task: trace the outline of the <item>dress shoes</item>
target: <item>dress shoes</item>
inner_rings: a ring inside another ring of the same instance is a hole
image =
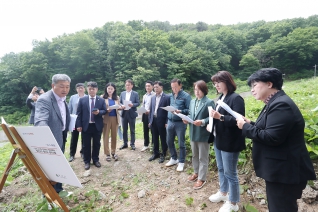
[[[165,156],[164,155],[160,155],[160,157],[158,161],[159,163],[163,163],[165,160]]]
[[[131,146],[131,150],[136,150],[136,147],[135,146]]]
[[[74,156],[70,156],[69,161],[70,162],[71,162],[75,159]]]
[[[87,163],[85,165],[85,170],[89,170],[90,169],[90,165],[91,164]]]
[[[126,145],[122,145],[119,149],[121,150],[129,147]]]
[[[149,161],[152,161],[160,157],[159,155],[152,155],[149,159]]]
[[[98,161],[92,163],[98,168],[102,167],[101,166],[100,162]]]

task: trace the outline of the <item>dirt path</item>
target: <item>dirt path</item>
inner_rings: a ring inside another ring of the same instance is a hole
[[[116,150],[120,160],[116,161],[106,162],[102,146],[100,156],[101,168],[97,168],[92,164],[89,171],[85,171],[83,162],[78,152],[74,161],[70,164],[83,186],[81,189],[64,184],[64,189],[73,192],[73,196],[63,199],[69,208],[78,211],[91,211],[106,212],[110,211],[119,212],[196,212],[200,211],[217,212],[223,203],[211,203],[207,198],[212,194],[216,192],[219,188],[217,174],[212,170],[209,171],[207,184],[200,190],[196,190],[192,189],[193,183],[187,182],[187,178],[192,172],[191,164],[186,162],[185,171],[180,173],[176,171],[176,166],[168,168],[156,161],[149,162],[148,159],[151,155],[150,151],[142,152],[140,151],[143,146],[143,140],[136,140],[136,152],[129,149]],[[267,212],[267,207],[265,203],[261,205],[260,202],[264,199],[265,195],[264,182],[260,178],[256,178],[254,174],[251,179],[243,175],[239,175],[240,183],[242,187],[246,190],[241,196],[240,211],[245,211],[242,206],[249,204],[255,207],[260,212]],[[28,194],[35,195],[38,202],[41,198],[39,189],[34,183],[30,175],[26,185],[27,176],[21,175],[15,179],[10,186],[5,187],[5,192],[0,193],[0,200],[7,203],[20,201],[19,198],[26,199]],[[318,211],[318,201],[309,205],[301,202],[302,206],[301,212],[311,212]],[[68,159],[68,146],[65,154]],[[35,211],[32,205],[29,211]],[[32,182],[33,186],[27,186]],[[118,143],[118,147],[122,144]]]
[[[136,145],[137,149],[134,151],[127,149],[116,151],[119,157],[118,161],[107,162],[104,155],[100,154],[100,161],[103,167],[97,168],[91,165],[90,176],[86,177],[83,176],[85,172],[83,163],[79,155],[76,155],[76,159],[70,164],[83,184],[84,189],[75,189],[71,187],[64,189],[73,190],[75,195],[76,194],[94,189],[101,192],[106,195],[105,199],[100,201],[100,204],[108,205],[115,211],[137,211],[141,212],[158,211],[199,211],[201,210],[213,212],[218,210],[223,203],[211,203],[207,198],[218,190],[218,182],[217,177],[213,171],[208,174],[208,182],[201,190],[196,190],[192,189],[193,183],[187,182],[187,178],[192,169],[191,164],[187,164],[184,172],[179,173],[175,170],[176,166],[165,168],[164,163],[160,164],[156,161],[149,162],[148,159],[151,155],[150,151],[142,152],[140,151],[143,145],[142,140],[137,140]],[[138,192],[142,193],[145,192],[145,196],[138,199]],[[190,203],[193,197],[193,204],[186,204],[187,199]],[[123,198],[123,193],[127,194],[129,198]],[[266,211],[265,209],[259,211]]]

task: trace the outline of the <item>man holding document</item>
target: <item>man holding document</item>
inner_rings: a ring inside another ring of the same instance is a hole
[[[182,90],[181,80],[177,79],[173,79],[171,82],[172,94],[170,98],[170,106],[174,107],[176,110],[168,113],[167,137],[167,142],[171,157],[170,161],[164,165],[168,167],[178,164],[177,171],[183,171],[184,167],[185,157],[186,153],[185,142],[185,133],[187,125],[183,123],[181,118],[175,114],[181,113],[187,116],[189,112],[189,108],[191,97],[189,94]],[[180,153],[179,156],[179,161],[174,142],[175,135],[177,135],[178,139]]]
[[[153,82],[148,80],[147,82],[146,80],[145,87],[146,93],[143,97],[142,106],[145,108],[146,112],[142,113],[143,132],[144,134],[144,146],[141,151],[144,151],[148,149],[149,147],[149,125],[148,127],[149,122],[148,117],[150,108],[151,98],[151,97],[155,95],[155,94],[153,91]]]
[[[63,153],[65,149],[65,145],[70,118],[70,114],[67,105],[65,101],[68,92],[69,94],[71,78],[65,74],[57,74],[52,77],[52,89],[39,97],[35,109],[34,126],[49,126],[57,142]],[[62,183],[56,183],[53,187],[57,193],[63,190]]]
[[[68,104],[69,111],[71,114],[76,115],[77,111],[77,108],[79,100],[81,97],[86,96],[85,92],[85,88],[83,83],[77,83],[75,87],[76,87],[77,94],[72,95],[70,98],[69,105]],[[77,130],[77,128],[75,125],[75,129],[72,129],[71,137],[70,150],[70,155],[69,162],[72,162],[75,158],[75,156],[77,148],[79,133]],[[83,157],[82,149],[83,143],[83,139],[81,139],[81,149],[80,151],[82,159]]]
[[[98,86],[96,82],[88,82],[87,85],[88,96],[83,96],[85,97],[80,98],[78,105],[77,112],[77,118],[76,122],[77,130],[82,133],[83,143],[83,149],[85,169],[86,170],[90,169],[90,163],[92,159],[94,165],[98,168],[102,167],[99,161],[99,154],[101,145],[100,141],[103,127],[103,120],[102,116],[106,114],[106,105],[104,99],[96,95],[98,90]]]
[[[165,159],[166,153],[168,149],[167,143],[166,140],[166,133],[167,117],[168,111],[163,109],[163,107],[171,105],[170,104],[170,99],[169,95],[165,94],[163,91],[163,86],[162,82],[158,81],[157,80],[154,84],[155,95],[151,97],[151,105],[149,113],[149,128],[151,129],[152,135],[153,150],[153,154],[149,159],[149,161],[152,161],[160,157],[159,161],[157,162],[162,163],[166,160]],[[162,152],[160,154],[159,145],[159,138],[160,136],[161,148]]]
[[[131,140],[130,145],[132,150],[135,150],[135,125],[136,117],[139,115],[136,113],[136,109],[140,104],[139,97],[138,93],[132,90],[133,86],[133,82],[131,79],[127,79],[129,80],[126,80],[125,85],[126,91],[123,91],[120,96],[120,102],[122,105],[123,110],[122,115],[123,136],[123,140],[124,144],[120,147],[120,151],[121,150],[125,148],[128,148],[128,123],[130,128]]]

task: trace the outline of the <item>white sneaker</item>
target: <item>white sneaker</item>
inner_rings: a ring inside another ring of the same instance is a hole
[[[149,148],[148,146],[144,146],[141,150],[141,152],[143,152]]]
[[[48,203],[48,210],[53,210],[51,209],[59,207],[53,202],[52,201],[53,207],[52,207],[50,203]]]
[[[216,203],[222,201],[229,201],[229,197],[228,193],[224,196],[219,190],[218,192],[210,196],[209,199],[210,201]]]
[[[219,210],[219,212],[230,212],[234,211],[235,212],[239,210],[239,206],[237,204],[233,205],[230,201],[226,201],[223,205]]]
[[[184,163],[179,163],[177,169],[175,169],[179,172],[182,172],[184,168]]]
[[[175,165],[179,163],[178,159],[176,160],[175,160],[172,158],[171,158],[168,163],[165,164],[166,167],[169,167]]]

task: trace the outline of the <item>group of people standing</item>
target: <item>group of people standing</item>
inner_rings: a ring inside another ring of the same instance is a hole
[[[193,84],[195,98],[191,100],[191,96],[182,89],[182,82],[178,79],[174,79],[170,82],[172,93],[167,95],[163,91],[163,84],[159,81],[147,81],[145,85],[146,93],[143,97],[142,104],[146,111],[142,116],[144,135],[144,146],[141,151],[147,150],[150,144],[149,137],[149,128],[152,134],[153,152],[148,161],[158,160],[162,164],[169,149],[171,158],[164,166],[168,167],[178,165],[176,171],[183,171],[186,156],[185,137],[186,130],[188,124],[192,156],[192,162],[194,173],[188,177],[188,182],[194,182],[193,189],[200,189],[206,184],[209,161],[210,146],[212,142],[217,164],[220,190],[208,198],[212,202],[225,202],[218,211],[223,212],[238,211],[240,199],[239,184],[237,166],[240,152],[245,149],[245,138],[253,139],[253,158],[254,168],[257,176],[265,180],[268,205],[270,212],[283,211],[298,211],[297,203],[308,180],[316,179],[315,173],[304,142],[304,120],[296,104],[282,90],[283,81],[282,74],[277,68],[268,68],[259,70],[248,78],[248,84],[255,99],[263,101],[265,105],[257,120],[254,122],[245,117],[245,106],[243,98],[235,93],[236,85],[230,73],[226,71],[219,71],[210,78],[219,96],[217,100],[225,103],[234,111],[242,116],[236,119],[219,104],[208,98],[208,86],[202,79]],[[49,126],[63,152],[65,148],[67,126],[70,118],[70,113],[77,113],[76,126],[72,133],[70,156],[70,161],[74,160],[77,145],[78,133],[82,132],[82,146],[81,150],[86,170],[90,168],[91,160],[96,167],[100,167],[99,156],[101,135],[103,134],[104,152],[106,156],[106,161],[117,160],[116,147],[118,126],[122,123],[123,131],[123,144],[119,149],[128,148],[128,125],[130,129],[130,149],[135,151],[135,122],[138,115],[136,111],[140,104],[138,93],[132,90],[133,86],[133,80],[125,80],[125,90],[118,97],[115,83],[107,83],[103,96],[97,96],[98,87],[96,82],[87,82],[87,96],[83,83],[76,84],[77,94],[72,96],[67,107],[65,98],[69,91],[71,79],[65,74],[57,74],[52,77],[52,90],[41,95],[36,102],[34,120],[34,126]],[[62,185],[58,184],[54,186],[57,192],[62,191]],[[175,136],[178,140],[179,155],[175,147]],[[163,108],[171,106],[176,109],[169,112]],[[181,118],[178,114],[186,115],[192,120]],[[109,133],[111,138],[111,147],[109,150]],[[110,109],[111,106],[117,106],[116,109]]]

